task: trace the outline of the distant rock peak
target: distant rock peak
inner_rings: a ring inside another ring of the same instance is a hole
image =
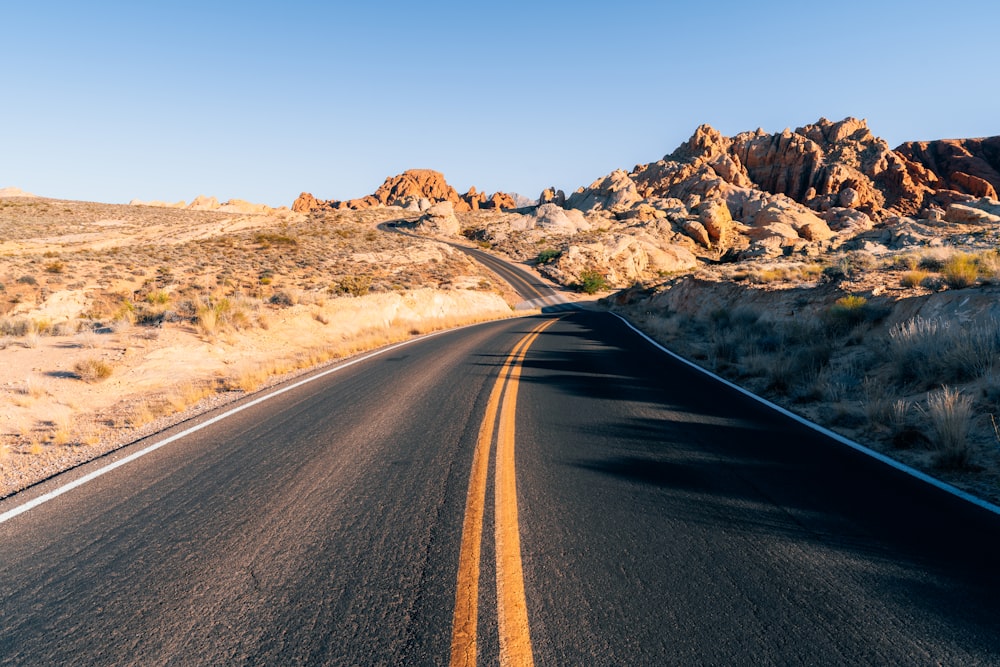
[[[399,206],[412,210],[425,211],[436,203],[450,202],[456,212],[462,212],[481,209],[516,209],[516,203],[512,195],[500,192],[488,196],[472,187],[466,194],[462,195],[449,185],[441,173],[430,169],[409,169],[400,174],[388,177],[372,195],[346,201],[330,200],[319,200],[310,193],[303,192],[292,205],[292,210],[300,212],[324,210],[364,209],[381,206]]]

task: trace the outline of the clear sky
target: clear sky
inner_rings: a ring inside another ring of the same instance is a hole
[[[134,199],[190,200],[198,194],[288,206],[302,190],[324,199],[347,199],[371,193],[388,177],[409,168],[439,169],[456,189],[503,190],[535,197],[550,184],[570,192],[617,168],[658,160],[688,138],[700,123],[709,123],[727,135],[762,127],[770,133],[828,118],[861,117],[894,147],[907,140],[1000,135],[1000,50],[997,46],[1000,6],[996,0],[792,2],[520,2],[495,3],[410,2],[142,2],[2,0],[0,4],[0,187],[15,186],[42,196],[121,203]]]

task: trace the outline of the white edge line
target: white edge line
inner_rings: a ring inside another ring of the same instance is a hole
[[[321,378],[372,358],[410,344],[452,331],[457,329],[448,329],[428,334],[392,345],[350,360],[268,393],[155,443],[87,474],[40,496],[0,514],[0,524],[43,504],[59,496],[158,449],[251,407]],[[484,322],[466,326],[478,326]]]
[[[615,313],[611,313],[648,342],[671,357],[760,403],[767,407],[784,415],[809,428],[857,451],[970,503],[1000,516],[1000,507],[878,452],[836,433],[747,390],[740,386],[731,382],[671,351],[640,330],[625,318]]]

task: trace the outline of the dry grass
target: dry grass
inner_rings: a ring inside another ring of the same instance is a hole
[[[1000,321],[993,320],[969,326],[962,326],[938,319],[916,317],[892,327],[889,333],[888,346],[889,357],[895,366],[897,382],[916,382],[924,386],[970,380],[986,376],[991,373],[997,356],[1000,352]]]
[[[973,413],[971,397],[962,394],[961,391],[944,386],[940,391],[928,394],[926,414],[930,421],[933,436],[932,440],[937,452],[935,463],[938,467],[949,469],[965,469],[971,467],[972,451],[969,441],[969,435]]]
[[[113,371],[113,366],[108,362],[102,359],[95,357],[91,357],[77,362],[74,366],[74,370],[78,377],[82,380],[89,383],[97,382],[106,379],[112,375]]]

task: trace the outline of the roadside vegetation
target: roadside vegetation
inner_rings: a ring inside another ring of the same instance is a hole
[[[655,287],[624,292],[616,308],[668,347],[732,381],[869,446],[996,502],[1000,497],[1000,321],[989,313],[998,296],[997,252],[992,250],[965,252],[947,249],[935,249],[876,258],[854,253],[820,263],[728,268],[702,273],[698,288],[684,278]],[[910,301],[964,305],[967,319],[955,319],[943,304],[936,315],[905,315]],[[942,301],[952,290],[963,290],[961,299]]]

